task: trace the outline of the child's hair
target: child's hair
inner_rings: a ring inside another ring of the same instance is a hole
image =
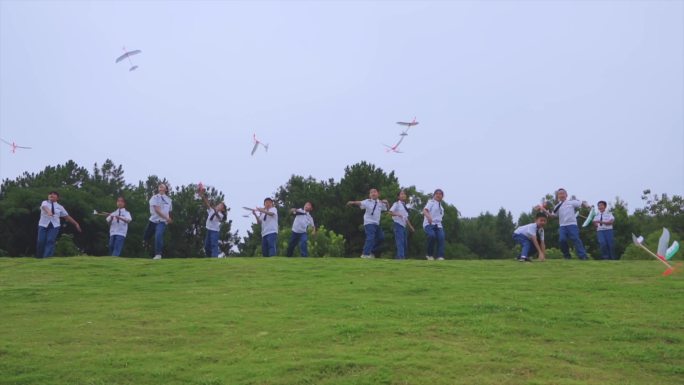
[[[57,196],[59,198],[60,196],[58,192],[56,191],[51,191],[47,194],[49,195],[53,195],[53,194]]]
[[[556,195],[560,192],[562,191],[566,193],[567,195],[567,191],[563,188],[562,187],[558,189],[557,189],[555,193]]]
[[[267,203],[265,202],[270,201],[272,203],[273,203],[273,199],[269,197],[267,197],[264,199],[264,203]]]
[[[598,201],[597,205],[599,205],[604,204],[602,205],[607,206],[607,202],[602,200],[600,201]]]
[[[315,206],[313,204],[311,201],[306,201],[304,205],[306,205],[308,202],[309,206],[310,204],[312,209],[313,210]]]
[[[117,198],[117,202],[118,200],[122,200],[124,202],[124,206],[126,205],[126,201],[125,197],[121,196],[118,196]]]
[[[433,194],[433,196],[437,194],[437,193],[441,193],[443,196],[444,194],[443,190],[438,188],[438,189],[435,190]]]
[[[402,189],[398,192],[397,197],[398,200],[402,192],[406,195],[408,196],[407,192],[403,189]]]
[[[227,214],[229,209],[228,208],[225,202],[221,201],[223,202],[219,202],[219,204],[223,204],[223,209],[224,207],[223,213],[223,217],[221,218],[221,222],[226,222],[227,220]]]
[[[541,212],[537,212],[535,216],[535,220],[539,218],[547,218],[547,217],[546,213],[539,211]]]

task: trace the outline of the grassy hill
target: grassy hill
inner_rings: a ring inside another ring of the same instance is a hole
[[[149,260],[81,257],[43,260],[0,258],[0,384],[195,384],[199,385],[240,384],[681,384],[684,379],[684,275],[661,277],[661,265],[655,261],[594,262],[564,261],[524,264],[511,261],[451,261],[439,262],[345,259],[230,258],[226,259]]]

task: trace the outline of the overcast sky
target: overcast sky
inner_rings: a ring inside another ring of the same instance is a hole
[[[293,174],[339,180],[346,165],[366,160],[388,171],[395,170],[400,182],[427,191],[443,187],[446,199],[469,217],[504,206],[516,217],[559,186],[585,200],[624,198],[632,209],[641,207],[640,194],[645,187],[660,193],[684,193],[684,1],[481,1],[280,2],[194,1],[0,1],[0,137],[34,149],[11,154],[7,145],[0,149],[0,178],[14,178],[25,171],[35,172],[71,159],[88,168],[109,158],[124,167],[127,181],[134,183],[152,174],[167,178],[175,185],[203,182],[225,191],[234,221],[243,235],[248,223],[238,208],[257,205]],[[420,123],[401,144],[402,154],[385,153],[383,144],[394,144],[401,129],[394,122],[415,117]],[[124,47],[144,51],[132,59],[139,68],[131,73],[127,62],[113,63]],[[250,157],[253,132],[271,147]]]

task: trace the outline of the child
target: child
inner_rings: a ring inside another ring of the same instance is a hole
[[[45,258],[50,257],[54,254],[57,236],[61,227],[60,218],[64,218],[74,226],[78,232],[81,232],[80,225],[70,216],[63,206],[58,203],[59,195],[55,190],[48,193],[48,199],[42,202],[40,208],[40,217],[38,227],[36,258]]]
[[[536,215],[535,222],[516,228],[513,234],[514,242],[522,246],[521,255],[516,259],[521,262],[531,262],[530,251],[533,244],[538,253],[540,261],[545,261],[545,255],[544,228],[547,222],[547,215],[543,212],[538,212]]]
[[[407,241],[407,236],[406,227],[412,232],[415,231],[409,220],[409,212],[406,205],[407,195],[405,191],[401,190],[398,195],[398,200],[392,206],[389,211],[390,216],[391,215],[394,222],[393,226],[395,238],[397,253],[396,259],[406,259]]]
[[[155,255],[153,259],[157,260],[162,259],[162,255],[165,229],[167,225],[173,222],[171,215],[172,209],[172,199],[167,195],[168,187],[163,183],[158,186],[158,194],[154,195],[149,201],[150,218],[144,234],[143,240],[147,242],[154,236],[155,240],[154,245]]]
[[[369,198],[362,201],[351,201],[347,202],[347,206],[355,205],[365,210],[364,219],[364,226],[366,237],[361,258],[367,259],[371,258],[375,258],[375,252],[378,252],[384,240],[384,234],[380,226],[380,220],[382,211],[387,211],[389,205],[387,201],[378,199],[379,193],[377,189],[373,188],[369,190]]]
[[[597,236],[602,254],[602,259],[607,260],[614,260],[618,259],[614,252],[613,229],[613,224],[615,220],[614,216],[609,212],[606,211],[607,203],[604,201],[599,201],[597,204],[599,212],[594,218],[593,223],[595,225],[597,232]]]
[[[212,207],[206,196],[206,189],[201,186],[198,190],[204,204],[207,209],[208,215],[205,226],[207,231],[204,243],[204,248],[206,256],[211,257],[219,257],[219,231],[221,222],[225,222],[227,215],[227,209],[225,203],[223,202],[218,203],[215,207]]]
[[[308,257],[307,238],[308,238],[307,231],[309,225],[312,229],[312,234],[315,235],[316,231],[313,218],[310,214],[313,208],[311,202],[306,202],[303,209],[291,209],[290,211],[292,215],[296,215],[293,223],[292,232],[288,246],[286,257],[292,257],[295,248],[299,243],[300,249],[300,255],[303,257]]]
[[[555,217],[559,217],[559,242],[561,251],[565,259],[570,259],[571,257],[569,250],[568,240],[572,241],[575,246],[575,250],[578,256],[582,260],[587,260],[587,255],[583,244],[579,236],[579,230],[575,213],[575,210],[588,205],[585,201],[581,202],[575,199],[567,200],[567,193],[565,189],[561,188],[556,191],[556,197],[558,201],[552,212],[547,212],[549,216]]]
[[[110,224],[110,229],[109,252],[111,256],[120,256],[124,246],[124,243],[128,228],[128,224],[132,221],[132,217],[129,211],[125,209],[126,203],[124,197],[118,197],[116,202],[117,206],[117,210],[112,212],[106,217],[106,221]]]
[[[430,199],[423,210],[424,219],[423,224],[424,229],[428,237],[427,253],[426,258],[428,260],[434,260],[435,243],[437,247],[437,260],[444,260],[444,254],[445,238],[442,223],[443,214],[444,212],[441,204],[444,194],[442,189],[436,189],[433,194],[433,198]]]
[[[264,208],[257,208],[252,212],[258,223],[261,224],[262,242],[262,256],[267,257],[276,256],[277,249],[276,251],[278,228],[278,213],[271,198],[264,198]],[[263,215],[263,216],[255,214],[257,211]]]

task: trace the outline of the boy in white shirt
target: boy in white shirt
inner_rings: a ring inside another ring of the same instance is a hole
[[[534,246],[538,253],[540,261],[545,261],[545,255],[544,228],[547,222],[547,215],[543,212],[538,212],[536,215],[535,222],[516,228],[513,234],[514,242],[520,244],[522,248],[521,253],[517,260],[521,262],[531,262],[532,260],[530,256],[531,246]]]
[[[406,259],[406,251],[408,247],[407,240],[407,227],[411,232],[415,231],[409,220],[409,211],[406,202],[408,198],[405,191],[402,189],[398,195],[398,200],[392,206],[389,211],[389,213],[392,217],[393,221],[393,227],[397,252],[396,259]]]
[[[77,231],[81,232],[80,225],[70,216],[63,206],[58,203],[59,195],[55,190],[48,194],[48,199],[42,202],[40,208],[40,217],[38,227],[36,258],[44,258],[51,257],[54,253],[57,238],[61,224],[60,219],[63,218],[75,226]]]
[[[109,252],[111,256],[120,256],[124,246],[125,238],[127,234],[128,224],[132,221],[132,217],[129,211],[125,207],[126,203],[124,197],[117,197],[117,210],[113,211],[106,217],[106,221],[110,224],[110,229]]]
[[[278,213],[271,198],[265,198],[264,203],[264,208],[257,208],[252,212],[257,221],[261,226],[262,242],[262,255],[265,257],[269,257],[276,256],[277,251],[276,247],[277,243],[278,225]],[[258,211],[261,215],[257,215]]]
[[[575,199],[567,200],[568,195],[565,189],[561,188],[556,191],[556,197],[559,201],[555,206],[552,212],[547,212],[549,216],[555,217],[559,217],[559,245],[562,253],[565,259],[571,259],[569,249],[568,240],[574,243],[576,253],[581,260],[587,260],[587,255],[583,244],[580,238],[580,234],[576,216],[576,210],[583,206],[590,207],[585,201],[580,201]]]
[[[351,201],[347,202],[347,206],[355,205],[365,210],[364,219],[364,226],[366,237],[361,258],[375,258],[375,252],[378,252],[384,240],[384,234],[380,225],[381,212],[388,210],[389,205],[386,200],[379,200],[379,193],[377,189],[373,188],[369,192],[369,198],[362,201]]]
[[[604,201],[599,201],[597,205],[599,212],[594,218],[593,223],[595,225],[597,232],[597,236],[602,254],[602,259],[607,260],[614,260],[618,259],[615,253],[614,246],[614,241],[613,226],[615,219],[611,212],[606,211],[607,203]]]
[[[212,207],[206,196],[206,190],[202,185],[198,190],[199,193],[207,210],[207,218],[205,227],[207,232],[205,238],[204,245],[205,255],[209,257],[219,257],[219,233],[221,222],[225,222],[227,215],[227,209],[225,203],[221,202]]]
[[[299,209],[291,209],[290,211],[295,217],[292,228],[292,233],[290,238],[286,255],[288,257],[292,257],[296,246],[300,245],[300,255],[303,257],[308,257],[308,245],[307,247],[308,236],[307,231],[308,227],[312,228],[312,234],[315,235],[316,231],[313,218],[310,214],[313,208],[311,202],[306,202],[303,208]]]
[[[430,199],[423,210],[424,219],[423,226],[428,238],[427,252],[426,259],[429,260],[434,260],[435,245],[437,249],[437,260],[444,260],[445,237],[442,222],[444,212],[441,204],[444,194],[442,189],[436,189],[431,200]]]
[[[172,209],[172,199],[167,195],[168,187],[163,183],[158,186],[158,194],[154,195],[149,201],[150,218],[143,237],[144,241],[147,242],[154,236],[155,240],[154,245],[155,255],[153,259],[157,260],[162,259],[162,255],[165,229],[167,225],[173,222],[171,215]]]

